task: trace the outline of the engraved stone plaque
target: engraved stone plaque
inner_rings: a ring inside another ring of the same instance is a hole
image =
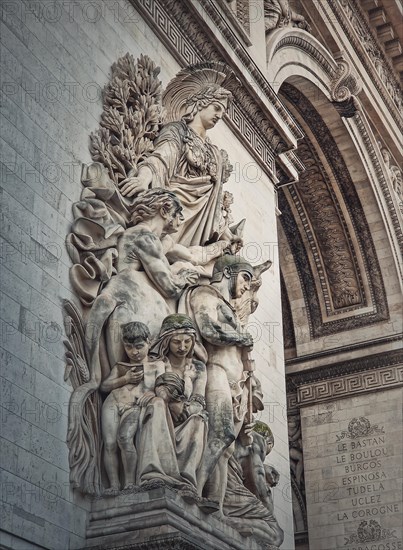
[[[310,550],[397,550],[402,548],[402,485],[401,390],[392,390],[381,394],[375,393],[301,409],[302,430],[304,439],[304,462],[310,546]]]

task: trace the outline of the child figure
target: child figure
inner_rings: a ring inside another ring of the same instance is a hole
[[[122,327],[122,340],[129,362],[118,362],[112,369],[109,375],[103,382],[100,388],[102,392],[109,393],[102,407],[102,433],[104,444],[104,463],[110,486],[104,493],[109,494],[115,494],[120,490],[118,445],[120,449],[124,476],[124,489],[131,489],[135,484],[135,480],[137,461],[137,453],[134,443],[134,437],[138,428],[141,409],[155,396],[154,389],[156,378],[166,371],[163,361],[151,361],[147,358],[150,345],[150,333],[146,325],[140,322],[131,322]]]

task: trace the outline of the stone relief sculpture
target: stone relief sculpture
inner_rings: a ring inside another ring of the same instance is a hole
[[[291,469],[298,487],[301,488],[303,483],[303,474],[304,468],[302,446],[302,439],[300,423],[300,419],[295,415],[288,418],[288,433],[289,445],[290,463]]]
[[[390,152],[387,148],[383,147],[381,143],[378,143],[381,152],[382,158],[386,168],[386,170],[392,184],[393,189],[400,201],[402,200],[403,196],[402,172],[398,166],[392,164],[392,156]]]
[[[196,340],[196,330],[190,318],[184,315],[172,314],[164,319],[160,332],[152,348],[158,359],[165,363],[165,371],[157,379],[155,385],[156,398],[151,400],[145,412],[140,443],[142,452],[138,475],[139,484],[159,478],[175,487],[193,489],[196,493],[197,481],[197,472],[202,458],[207,430],[207,420],[205,394],[207,375],[205,364],[193,357]]]
[[[129,362],[119,362],[114,366],[109,375],[102,383],[100,389],[102,393],[109,393],[102,406],[101,426],[104,445],[104,464],[110,485],[105,494],[118,492],[120,487],[119,480],[119,465],[118,446],[121,452],[124,480],[123,487],[127,489],[135,485],[135,477],[137,469],[137,452],[134,439],[139,426],[141,411],[153,396],[157,378],[165,372],[163,362],[150,362],[147,357],[150,346],[150,333],[147,326],[140,322],[133,322],[125,325],[122,331],[122,340]]]
[[[283,539],[283,531],[279,526],[274,514],[274,508],[271,488],[278,484],[279,476],[277,470],[268,464],[264,464],[266,457],[271,451],[274,445],[274,438],[269,426],[259,421],[252,430],[252,424],[244,424],[236,441],[234,454],[229,460],[228,483],[224,501],[224,509],[230,524],[245,534],[253,532],[260,540],[276,546],[281,544]]]
[[[120,183],[122,195],[130,197],[151,186],[168,188],[175,193],[183,205],[185,221],[175,238],[184,246],[204,244],[211,239],[217,240],[222,192],[222,185],[228,177],[228,157],[219,150],[209,139],[206,134],[221,119],[227,108],[232,93],[223,87],[232,76],[221,71],[226,70],[222,65],[216,70],[196,67],[180,71],[167,87],[162,96],[162,102],[166,109],[165,116],[166,122],[154,143],[154,151],[143,161],[139,164],[137,174]]]
[[[253,348],[253,339],[240,325],[235,311],[229,300],[239,298],[249,289],[254,274],[252,266],[239,256],[226,255],[216,261],[210,284],[193,287],[183,296],[179,307],[183,309],[194,319],[206,351],[208,375],[206,394],[206,402],[209,419],[208,439],[199,475],[199,488],[202,492],[208,481],[207,495],[222,507],[227,481],[228,449],[236,438],[243,423],[248,406],[248,398],[252,399],[246,384],[250,371],[247,361],[247,353]],[[262,403],[257,402],[255,412],[263,408]]]
[[[289,0],[264,0],[264,9],[265,29],[267,34],[276,29],[289,26],[297,27],[310,32],[310,27],[309,25],[303,16],[297,13],[291,8]]]
[[[82,168],[82,199],[73,206],[74,222],[66,243],[73,262],[70,280],[83,308],[82,314],[72,302],[65,302],[67,377],[74,387],[69,406],[68,440],[72,485],[84,493],[112,498],[122,491],[136,492],[160,484],[169,486],[207,513],[213,513],[242,532],[247,519],[250,534],[277,548],[284,538],[273,513],[271,490],[278,475],[263,463],[274,442],[269,428],[255,427],[254,414],[263,409],[263,397],[252,357],[253,339],[246,329],[249,315],[256,310],[262,273],[272,265],[270,261],[254,267],[239,255],[245,219],[234,225],[231,214],[232,194],[222,189],[232,169],[226,152],[213,145],[206,133],[224,116],[236,80],[229,68],[220,63],[205,63],[184,68],[170,82],[162,95],[156,66],[144,55],[137,62],[128,54],[112,66],[112,77],[104,92],[104,110],[99,131],[91,135],[91,153],[95,163]]]

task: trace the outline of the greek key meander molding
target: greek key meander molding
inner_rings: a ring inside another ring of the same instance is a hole
[[[399,387],[403,385],[403,366],[394,366],[368,372],[360,373],[349,375],[333,380],[328,380],[305,386],[299,387],[297,391],[297,400],[300,405],[305,405],[329,399],[345,397],[361,393],[394,387]]]
[[[378,353],[371,355],[337,363],[287,375],[287,394],[289,398],[290,405],[294,406],[298,405],[297,394],[301,387],[319,385],[323,383],[334,382],[342,378],[380,372],[391,370],[393,376],[383,375],[381,378],[386,380],[386,385],[389,386],[388,379],[399,384],[403,381],[401,380],[403,364],[403,353],[399,348],[388,352]],[[383,382],[379,379],[378,385],[372,383],[367,389],[362,391],[373,391],[384,388]],[[350,393],[354,393],[353,385],[350,383]],[[356,384],[357,392],[362,386],[362,384]],[[397,369],[396,373],[393,369]]]
[[[296,391],[292,392],[287,392],[287,414],[290,415],[298,414],[298,410],[297,393]]]
[[[179,60],[182,65],[195,63],[208,59],[212,61],[225,61],[231,65],[231,60],[224,50],[216,40],[211,40],[201,28],[202,22],[183,10],[183,5],[172,0],[139,0],[133,3],[151,24],[174,56]],[[250,84],[239,73],[238,76],[244,80],[244,85],[233,91],[235,99],[228,113],[227,120],[240,139],[263,168],[274,175],[275,171],[274,155],[290,149],[268,119],[262,117],[262,108],[249,93],[245,92],[245,86],[250,88]],[[259,85],[261,90],[276,109],[278,114],[296,139],[301,138],[303,134],[279,99],[271,88],[264,76],[249,56],[233,32],[222,18],[214,5],[208,0],[201,0],[201,5],[212,18],[248,70]]]
[[[352,22],[349,18],[347,9],[351,4],[350,11],[353,15],[361,13],[355,0],[343,0],[344,8],[340,4],[339,0],[329,0],[329,5],[336,17],[338,22],[349,39],[358,57],[372,78],[372,82],[385,102],[394,120],[400,129],[403,130],[403,122],[399,113],[399,109],[394,100],[391,93],[387,90],[386,85],[381,79],[368,52],[363,45],[353,28]],[[376,53],[377,57],[382,60],[382,66],[387,68],[388,78],[393,80],[395,87],[399,88],[395,77],[384,55],[380,50],[364,17],[360,17],[358,21],[363,27],[371,42],[371,46]]]

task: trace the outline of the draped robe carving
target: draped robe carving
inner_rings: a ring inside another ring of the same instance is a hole
[[[221,63],[206,63],[185,68],[169,83],[162,97],[165,113],[164,125],[160,115],[161,83],[157,80],[158,70],[146,56],[135,61],[128,54],[113,65],[111,82],[106,86],[101,129],[90,137],[94,164],[83,168],[82,180],[84,187],[81,199],[73,208],[75,219],[66,243],[73,262],[70,279],[83,307],[83,315],[72,303],[66,303],[67,359],[66,377],[72,381],[73,391],[70,402],[68,439],[72,484],[83,492],[111,498],[122,489],[136,491],[158,481],[180,490],[184,498],[210,512],[220,509],[223,521],[229,514],[227,479],[243,483],[234,466],[233,445],[245,425],[253,429],[253,413],[263,408],[262,395],[251,356],[254,341],[243,326],[257,305],[256,293],[261,284],[261,273],[270,266],[270,261],[254,268],[237,254],[242,244],[243,221],[230,227],[232,194],[222,192],[231,170],[227,154],[212,143],[206,134],[224,115],[236,81],[231,70]],[[158,357],[158,368],[145,359],[143,364],[132,363],[122,335],[129,325],[144,324],[150,335],[150,345]],[[281,544],[281,529],[266,527],[272,521],[268,515],[252,516],[270,544]],[[177,342],[191,334],[191,351],[184,357]],[[217,319],[207,319],[201,310],[211,302],[218,313]],[[109,425],[108,405],[119,411],[119,420]],[[210,491],[208,480],[218,477],[217,491]],[[177,325],[166,333],[167,318]],[[250,517],[246,511],[238,510],[238,517]],[[228,434],[217,428],[221,425],[229,427]],[[103,445],[109,454],[100,457]],[[167,345],[161,352],[161,337]],[[218,330],[219,338],[210,335]]]

